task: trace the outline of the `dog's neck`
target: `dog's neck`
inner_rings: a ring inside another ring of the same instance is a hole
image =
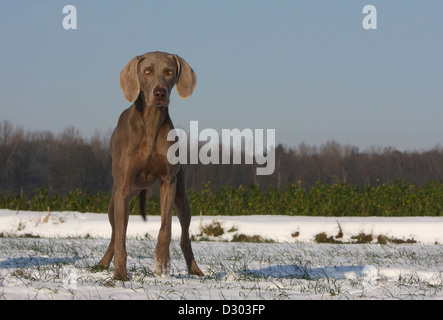
[[[134,103],[136,109],[141,115],[145,129],[148,133],[148,135],[152,135],[157,136],[158,131],[161,125],[167,120],[169,115],[168,111],[168,107],[164,107],[150,106],[146,103],[146,99],[144,94],[142,90],[141,90],[139,95],[137,99]]]

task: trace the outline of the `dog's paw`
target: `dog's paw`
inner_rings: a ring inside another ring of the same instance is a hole
[[[127,271],[123,271],[115,270],[114,273],[113,280],[125,281],[129,281],[129,278],[126,272]]]
[[[190,276],[191,275],[195,275],[199,277],[203,277],[205,276],[204,274],[197,265],[195,261],[193,259],[191,267],[189,271]]]
[[[168,261],[162,261],[154,260],[153,267],[154,272],[156,275],[161,277],[170,275],[170,262]]]

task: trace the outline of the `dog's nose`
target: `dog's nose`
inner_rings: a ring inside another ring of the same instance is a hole
[[[156,87],[154,90],[154,95],[155,99],[160,100],[165,99],[167,94],[167,92],[165,88]]]

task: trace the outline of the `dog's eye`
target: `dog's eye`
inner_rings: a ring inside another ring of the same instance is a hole
[[[165,73],[170,76],[173,75],[173,71],[171,70],[166,70]]]
[[[143,71],[144,73],[144,74],[148,76],[152,76],[154,74],[154,70],[151,68],[147,68]]]

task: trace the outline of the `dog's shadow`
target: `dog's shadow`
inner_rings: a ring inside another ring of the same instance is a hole
[[[16,258],[12,258],[0,261],[0,268],[10,269],[19,268],[23,268],[36,267],[50,265],[56,265],[71,264],[82,258],[80,257],[62,258],[57,257],[51,258],[53,257],[18,257]]]
[[[336,279],[334,280],[345,279],[352,279],[377,276],[377,268],[371,266],[349,265],[329,267],[323,267],[309,268],[297,265],[278,265],[259,269],[248,269],[241,272],[241,274],[261,278],[287,278],[311,280],[317,280],[321,278]]]

